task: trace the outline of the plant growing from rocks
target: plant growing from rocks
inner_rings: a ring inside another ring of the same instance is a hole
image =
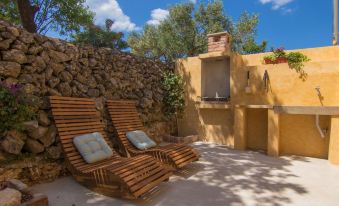
[[[35,115],[32,107],[25,104],[20,100],[20,95],[24,95],[21,90],[21,86],[16,84],[11,85],[7,85],[1,82],[0,83],[0,134],[10,130],[22,130],[22,123],[25,121],[31,120]]]
[[[164,101],[165,108],[165,112],[168,117],[172,117],[176,115],[180,116],[182,113],[184,109],[185,104],[184,95],[184,82],[181,76],[176,74],[172,72],[164,72],[163,77],[164,77],[163,86],[165,93],[163,101]]]

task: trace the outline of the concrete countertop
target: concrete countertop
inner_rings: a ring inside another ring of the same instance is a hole
[[[273,106],[273,108],[276,113],[291,114],[296,114],[315,115],[339,115],[339,106]]]

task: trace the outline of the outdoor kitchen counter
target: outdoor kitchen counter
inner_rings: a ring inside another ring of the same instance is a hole
[[[200,109],[232,109],[232,105],[228,102],[222,101],[196,101],[196,107]]]
[[[273,108],[276,113],[293,114],[315,115],[339,115],[339,106],[274,106]]]

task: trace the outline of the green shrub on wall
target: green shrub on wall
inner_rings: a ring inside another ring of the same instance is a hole
[[[0,81],[0,134],[4,133],[3,132],[15,129],[16,130],[22,130],[22,123],[25,121],[31,120],[35,115],[33,108],[21,102],[19,97],[23,97],[23,93],[20,85],[6,85]]]
[[[163,75],[164,79],[163,82],[163,86],[165,93],[163,101],[164,101],[165,109],[166,116],[171,117],[175,115],[181,115],[184,109],[185,102],[184,97],[184,82],[181,76],[178,75],[172,72],[165,72]]]

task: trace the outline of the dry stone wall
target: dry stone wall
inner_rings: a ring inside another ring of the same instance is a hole
[[[107,127],[107,132],[112,133],[113,129],[108,120],[107,114],[104,110],[104,99],[129,99],[136,100],[142,119],[147,126],[149,133],[155,138],[161,134],[170,132],[170,124],[162,113],[162,107],[163,91],[161,85],[163,71],[173,68],[161,62],[134,56],[130,54],[105,48],[95,48],[88,46],[77,46],[61,40],[29,33],[4,21],[0,20],[0,79],[7,84],[21,84],[27,95],[26,100],[28,104],[38,106],[37,112],[37,120],[25,123],[25,133],[11,131],[1,135],[0,144],[0,161],[27,153],[54,159],[58,162],[62,157],[61,149],[55,127],[49,111],[47,96],[53,95],[96,98],[98,109],[102,111]],[[50,167],[55,166],[57,171],[63,171],[56,163],[44,162],[44,166],[33,164],[37,168],[47,167],[52,171]],[[14,174],[5,168],[0,168],[0,181]],[[19,164],[20,168],[13,166],[15,177],[20,179],[21,171],[31,171]],[[56,176],[53,171],[52,177]]]

